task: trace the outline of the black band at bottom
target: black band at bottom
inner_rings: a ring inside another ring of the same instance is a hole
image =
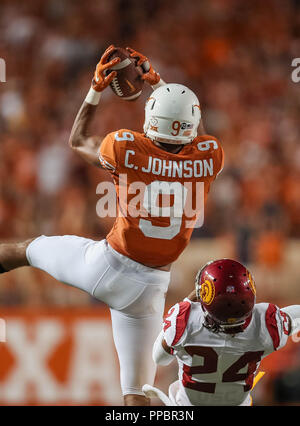
[[[3,273],[7,272],[7,271],[1,264],[0,262],[0,274]]]

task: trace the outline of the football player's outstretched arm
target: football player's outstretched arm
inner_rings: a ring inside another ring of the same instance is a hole
[[[72,128],[69,140],[69,146],[87,162],[98,167],[101,167],[99,160],[99,149],[102,139],[98,136],[93,136],[89,135],[89,126],[94,116],[101,97],[101,93],[111,82],[116,75],[116,71],[112,71],[108,76],[105,76],[105,71],[120,62],[120,58],[116,58],[108,62],[108,58],[115,49],[115,48],[112,44],[103,54],[96,68],[90,89],[77,115]]]
[[[169,347],[164,339],[164,334],[162,330],[161,332],[158,336],[153,346],[152,357],[155,363],[161,365],[167,365],[171,363],[173,361],[174,357],[172,354],[172,349]]]

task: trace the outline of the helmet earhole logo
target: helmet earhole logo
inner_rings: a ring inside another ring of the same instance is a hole
[[[203,302],[207,305],[211,304],[214,299],[215,295],[215,287],[213,283],[209,280],[206,280],[201,284],[200,289],[200,297]]]

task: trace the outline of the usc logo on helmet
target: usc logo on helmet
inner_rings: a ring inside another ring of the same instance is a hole
[[[215,295],[215,288],[214,283],[208,280],[206,280],[201,284],[200,289],[200,297],[204,304],[205,303],[207,305],[211,304],[214,299]]]

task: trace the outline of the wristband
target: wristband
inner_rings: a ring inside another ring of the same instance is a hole
[[[95,106],[98,105],[101,97],[101,92],[98,92],[91,87],[85,99],[85,103],[86,102],[90,104]]]
[[[153,90],[154,90],[168,83],[165,82],[160,78],[159,82],[156,84],[151,86]]]

